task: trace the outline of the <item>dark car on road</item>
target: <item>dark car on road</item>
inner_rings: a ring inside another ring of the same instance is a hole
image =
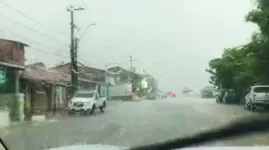
[[[240,98],[239,93],[233,90],[225,90],[227,91],[222,91],[216,98],[216,102],[219,103],[238,103],[240,102]]]

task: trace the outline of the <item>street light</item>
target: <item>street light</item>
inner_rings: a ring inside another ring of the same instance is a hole
[[[89,24],[83,32],[79,39],[79,43],[81,40],[84,36],[90,26],[92,26],[96,25],[96,23],[93,23]]]
[[[108,66],[113,65],[113,64],[120,65],[118,62],[111,62],[105,65],[105,81],[107,84],[107,74],[109,73],[110,74],[117,75],[122,71],[120,70],[121,71],[114,73],[116,72],[112,72],[108,71]]]

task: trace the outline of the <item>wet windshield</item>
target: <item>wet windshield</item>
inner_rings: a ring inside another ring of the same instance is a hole
[[[205,131],[209,131],[246,117],[257,117],[269,115],[269,38],[269,0],[0,0],[0,135],[11,150],[41,150],[64,146],[79,145],[109,145],[127,147],[154,143],[171,139],[188,136]],[[269,145],[269,131],[240,137],[203,143],[198,146],[246,146]]]

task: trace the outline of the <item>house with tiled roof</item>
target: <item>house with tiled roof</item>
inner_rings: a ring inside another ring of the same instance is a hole
[[[78,67],[78,73],[77,71],[78,77],[78,89],[85,90],[97,90],[100,94],[100,96],[107,96],[108,92],[107,89],[106,76],[106,72],[104,69],[98,68],[92,66],[88,66],[80,63]],[[66,63],[50,68],[53,69],[59,72],[66,74],[71,74],[71,67],[70,63]]]
[[[30,117],[34,114],[44,114],[55,111],[58,109],[63,108],[67,105],[68,98],[68,93],[71,93],[72,89],[70,79],[70,75],[63,73],[57,71],[57,70],[45,67],[44,63],[40,62],[25,66],[25,69],[21,76],[21,88],[25,95],[25,101],[30,104],[30,109],[27,109],[31,112],[26,112]]]

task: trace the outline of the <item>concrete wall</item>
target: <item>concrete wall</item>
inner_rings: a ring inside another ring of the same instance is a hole
[[[5,55],[1,55],[0,60],[0,61],[5,62],[6,62],[19,65],[24,66],[25,62],[25,58],[24,54],[25,54],[24,48],[24,44],[23,44],[19,42],[13,41],[2,39],[0,39],[0,53]]]
[[[9,115],[9,111],[8,110],[4,110],[0,109],[0,120],[1,118],[0,125],[0,129],[5,127],[9,125],[10,123]]]
[[[121,83],[123,84],[119,84],[112,86],[109,87],[110,95],[111,96],[123,96],[132,95],[132,90],[131,86],[132,87],[131,83]]]
[[[107,95],[107,86],[102,84],[103,85],[99,85],[100,87],[100,96],[102,97],[106,97]]]
[[[47,100],[48,102],[47,96],[45,91],[36,91],[34,95],[32,96],[34,96],[34,100],[33,109],[34,113],[39,114],[39,113],[43,114],[43,113],[47,112],[48,107]]]
[[[24,117],[23,114],[24,105],[23,100],[23,94],[18,94],[18,95],[11,93],[13,94],[0,94],[0,127],[6,126],[12,121],[19,121],[23,120]]]
[[[4,127],[9,125],[10,121],[9,116],[9,101],[11,101],[16,100],[13,98],[15,98],[13,94],[0,94],[0,121],[1,119],[0,124],[0,128]]]
[[[132,100],[133,98],[132,88],[132,84],[130,83],[121,83],[123,84],[119,84],[112,86],[109,87],[109,95],[111,100]]]

